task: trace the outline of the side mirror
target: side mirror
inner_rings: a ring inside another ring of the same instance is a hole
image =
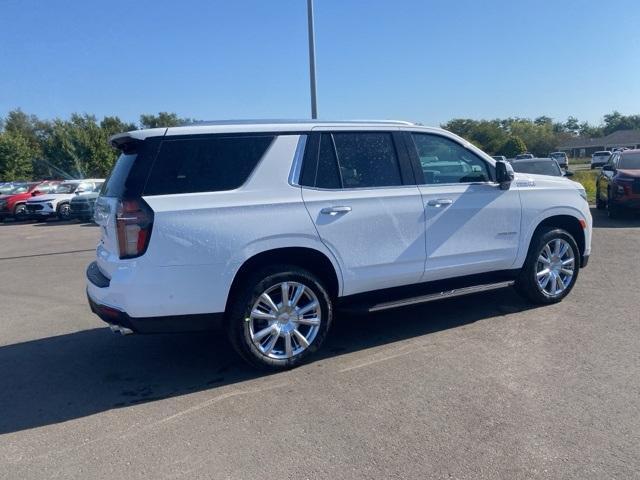
[[[564,176],[568,177],[572,177],[574,174],[574,172],[567,170],[564,172]]]
[[[496,161],[496,180],[500,185],[500,189],[504,190],[508,190],[515,177],[515,174],[513,168],[509,163],[502,161]]]
[[[34,190],[31,194],[31,196],[36,196],[42,194],[40,193],[43,193],[38,190]]]
[[[613,166],[614,165],[607,164],[602,167],[602,171],[614,172],[615,170]]]

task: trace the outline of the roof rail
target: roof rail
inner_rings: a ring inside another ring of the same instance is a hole
[[[241,120],[225,120],[203,121],[196,121],[182,124],[178,126],[204,126],[227,125],[269,124],[294,124],[298,123],[309,124],[357,124],[361,123],[384,124],[409,125],[415,125],[411,122],[398,120],[321,120],[299,119],[243,119]]]

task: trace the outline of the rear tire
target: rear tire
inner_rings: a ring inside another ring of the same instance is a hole
[[[569,294],[575,284],[578,276],[580,264],[580,252],[574,238],[565,230],[553,227],[547,227],[537,232],[531,242],[525,263],[516,281],[516,291],[535,304],[550,304],[559,302]]]
[[[332,301],[321,280],[312,273],[294,265],[277,265],[262,269],[249,276],[239,287],[231,298],[226,321],[226,330],[231,343],[239,355],[252,366],[265,370],[277,371],[297,367],[318,351],[325,339],[331,325],[333,313]]]

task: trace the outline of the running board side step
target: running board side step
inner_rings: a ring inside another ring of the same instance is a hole
[[[461,296],[494,290],[509,287],[514,285],[515,281],[510,280],[493,283],[483,284],[442,291],[425,295],[402,299],[374,305],[368,308],[368,312],[371,313],[391,309],[419,304]]]

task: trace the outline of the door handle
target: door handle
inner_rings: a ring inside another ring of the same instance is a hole
[[[337,206],[333,207],[327,207],[322,209],[320,213],[334,216],[340,214],[344,214],[349,212],[353,209],[349,206]]]
[[[429,200],[427,203],[428,206],[440,207],[443,206],[450,205],[454,202],[452,199],[444,198],[439,199]]]

